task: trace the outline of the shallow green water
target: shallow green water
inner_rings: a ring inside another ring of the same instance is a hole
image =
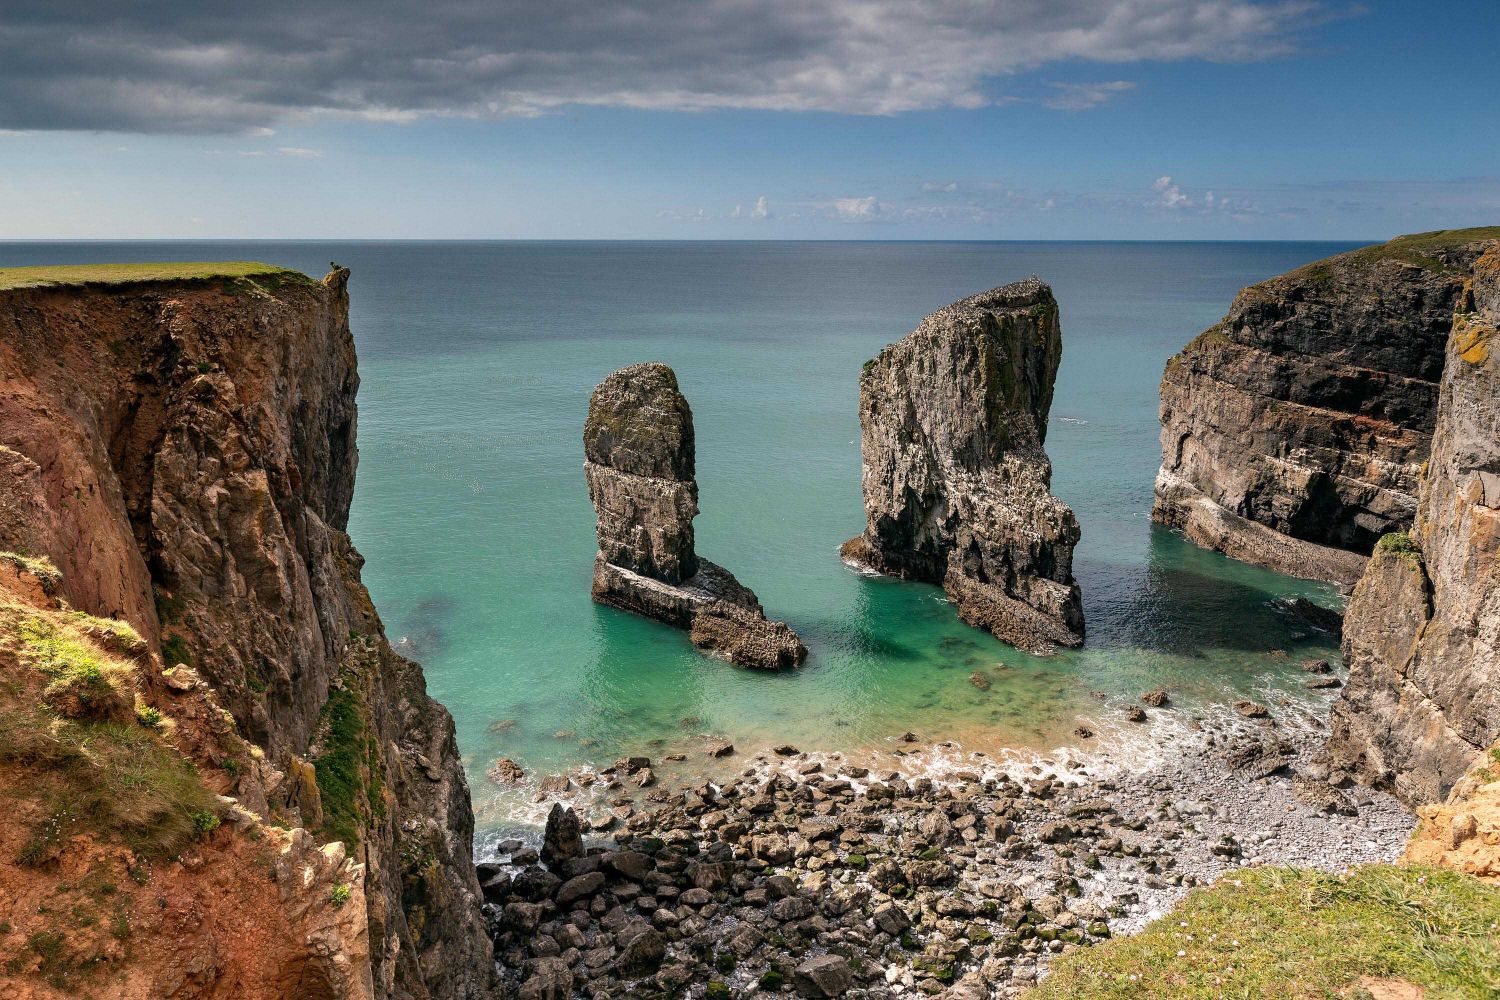
[[[0,263],[252,257],[321,274],[330,257],[353,267],[354,326],[361,351],[360,472],[351,531],[369,562],[364,572],[394,642],[425,664],[431,691],[452,709],[485,822],[505,823],[513,805],[483,808],[493,791],[482,772],[499,755],[542,775],[631,754],[694,750],[701,731],[729,737],[744,751],[776,743],[843,751],[879,745],[906,730],[976,748],[1065,744],[1080,719],[1112,719],[1145,689],[1167,685],[1184,705],[1281,692],[1306,701],[1298,659],[1336,655],[1333,640],[1277,613],[1267,602],[1289,592],[1333,600],[1330,589],[1229,562],[1148,523],[1157,456],[1156,386],[1165,358],[1223,313],[1238,287],[1347,247],[1322,244],[355,244],[0,245]],[[1047,445],[1055,464],[1054,491],[1073,506],[1085,532],[1074,566],[1084,591],[1089,640],[1085,649],[1035,659],[960,624],[937,588],[858,576],[838,560],[837,545],[861,529],[856,379],[862,362],[949,300],[1035,273],[1052,283],[1060,303],[1065,349]],[[770,614],[797,627],[811,651],[802,670],[777,676],[743,671],[694,652],[683,633],[590,602],[593,520],[582,474],[581,429],[590,390],[614,368],[648,359],[672,364],[696,415],[700,490],[699,549],[755,589]],[[987,692],[970,683],[975,671],[992,681]]]

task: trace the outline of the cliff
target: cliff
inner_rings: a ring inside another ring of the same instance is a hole
[[[1349,682],[1332,712],[1328,751],[1336,764],[1413,805],[1441,801],[1481,750],[1500,740],[1500,336],[1500,243],[1495,243],[1477,260],[1456,301],[1447,343],[1431,454],[1421,474],[1417,518],[1411,533],[1383,537],[1350,601],[1344,632],[1344,654],[1350,670]]]
[[[586,480],[597,517],[598,550],[591,592],[594,600],[687,629],[694,645],[741,666],[766,669],[796,666],[807,652],[796,633],[783,623],[768,621],[755,594],[725,569],[696,555],[692,522],[698,511],[695,441],[691,410],[669,366],[641,363],[613,373],[594,389],[584,430]]]
[[[1408,527],[1416,513],[1417,474],[1431,447],[1446,342],[1453,312],[1476,257],[1500,234],[1500,228],[1427,232],[1332,257],[1242,290],[1227,315],[1168,362],[1161,385],[1162,460],[1152,517],[1184,531],[1192,541],[1234,557],[1300,576],[1353,584],[1379,536]]]
[[[1446,800],[1417,807],[1420,820],[1402,857],[1407,864],[1451,868],[1495,885],[1500,885],[1500,743],[1480,757],[1454,785]]]
[[[1057,305],[1048,286],[1034,278],[961,300],[926,317],[911,335],[889,346],[864,366],[859,386],[866,530],[842,548],[844,559],[883,573],[942,584],[964,621],[1018,647],[1034,651],[1082,644],[1084,630],[1080,593],[1071,573],[1072,554],[1081,534],[1073,512],[1050,493],[1051,464],[1042,448],[1062,346]]]
[[[70,724],[112,726],[97,739],[150,740],[150,753],[196,777],[170,785],[195,803],[194,784],[228,797],[191,813],[200,833],[171,864],[128,839],[106,816],[81,816],[87,835],[38,867],[0,869],[5,881],[41,888],[82,867],[114,885],[144,877],[144,888],[184,909],[174,950],[165,951],[146,926],[168,933],[157,916],[122,909],[119,954],[75,957],[78,974],[108,966],[89,987],[95,995],[466,997],[487,996],[494,974],[470,854],[472,815],[449,715],[426,695],[421,668],[393,653],[360,579],[361,560],[345,532],[356,467],[356,359],[348,322],[347,270],[337,269],[321,282],[262,264],[3,269],[0,285],[0,543],[22,571],[12,587],[11,672],[94,670],[86,642],[66,634],[84,620],[115,622],[139,637],[124,670],[108,674],[132,713]],[[12,699],[4,710],[18,732],[77,707],[66,701],[41,707]],[[25,800],[41,762],[25,756],[6,760],[2,779]],[[17,927],[18,958],[46,951],[55,929]],[[35,647],[37,615],[56,615],[58,640]],[[39,837],[53,817],[44,801],[22,809]],[[302,859],[317,856],[342,877],[335,888]],[[319,913],[344,927],[340,935],[310,933]],[[46,981],[59,960],[43,957],[35,971]],[[169,803],[160,816],[178,823],[185,805]],[[47,577],[40,594],[30,569]]]

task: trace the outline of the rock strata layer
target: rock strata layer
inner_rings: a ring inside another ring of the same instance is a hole
[[[961,300],[926,317],[914,332],[865,364],[859,386],[866,530],[841,548],[845,560],[885,574],[942,584],[962,619],[1017,647],[1037,652],[1082,644],[1084,629],[1080,592],[1072,576],[1072,554],[1081,534],[1072,510],[1050,493],[1051,465],[1043,447],[1061,349],[1058,308],[1049,286],[1033,278]]]
[[[1500,739],[1500,332],[1500,241],[1476,261],[1452,315],[1431,454],[1421,475],[1419,508],[1413,532],[1383,537],[1352,596],[1344,626],[1344,654],[1350,669],[1349,685],[1332,712],[1329,751],[1335,762],[1414,806],[1442,800],[1480,752]]]
[[[1162,460],[1152,517],[1209,549],[1295,575],[1352,585],[1379,536],[1409,527],[1416,512],[1418,473],[1431,448],[1444,354],[1453,312],[1474,262],[1500,228],[1417,234],[1319,261],[1240,291],[1227,315],[1168,362],[1161,385]]]
[[[359,941],[359,953],[300,936],[292,943],[312,953],[273,973],[297,984],[274,995],[474,998],[489,995],[494,975],[471,858],[472,813],[449,713],[427,695],[421,668],[393,652],[360,578],[361,558],[345,533],[355,478],[356,358],[348,321],[347,269],[336,269],[320,283],[288,270],[242,268],[207,277],[20,287],[0,291],[0,549],[50,559],[60,571],[57,597],[80,611],[129,623],[150,648],[137,667],[145,695],[178,708],[176,746],[197,761],[207,783],[232,798],[247,829],[260,819],[291,825],[296,858],[327,855],[329,872],[357,872],[355,883],[338,887],[335,910]],[[146,991],[154,996],[265,995],[247,964],[288,946],[273,936],[246,942],[193,909],[194,930],[218,939],[185,983],[163,980]],[[330,890],[299,860],[279,884],[288,908],[327,904]],[[181,707],[201,701],[214,706],[200,719]]]
[[[797,634],[783,623],[768,620],[755,594],[727,570],[696,555],[692,522],[698,510],[692,413],[669,366],[641,363],[610,374],[594,391],[584,430],[585,474],[597,517],[598,550],[591,592],[595,600],[688,630],[695,646],[741,666],[766,669],[796,666],[807,654]]]

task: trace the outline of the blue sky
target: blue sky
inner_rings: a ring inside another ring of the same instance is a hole
[[[1157,0],[1050,6],[1038,0],[938,1],[918,14],[884,0],[707,0],[696,8],[665,0],[627,4],[633,19],[598,28],[586,4],[514,2],[504,26],[486,23],[469,3],[447,18],[391,0],[388,14],[351,38],[270,32],[252,19],[182,17],[169,3],[147,4],[157,16],[58,14],[43,3],[0,11],[0,239],[119,237],[850,239],[1373,239],[1415,230],[1500,222],[1500,3],[1348,4]],[[6,45],[24,45],[31,58],[8,60]]]

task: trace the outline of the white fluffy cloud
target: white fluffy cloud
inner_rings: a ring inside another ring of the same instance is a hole
[[[1252,60],[1294,50],[1297,33],[1320,9],[1312,0],[666,0],[617,0],[611,2],[383,0],[379,2],[274,0],[234,5],[171,0],[126,4],[10,0],[0,7],[0,129],[102,129],[173,132],[245,132],[280,121],[328,113],[404,122],[423,115],[537,115],[571,104],[683,111],[728,108],[882,114],[943,107],[973,108],[996,101],[986,81],[1064,61],[1121,65],[1144,60]],[[1089,107],[1126,89],[1115,83],[1062,86],[1049,103],[1064,107]]]
[[[1193,206],[1193,200],[1182,192],[1180,188],[1170,176],[1161,176],[1153,183],[1153,189],[1157,194],[1157,204],[1161,207],[1169,209],[1189,208]]]
[[[868,222],[881,220],[887,212],[885,207],[874,195],[860,198],[843,198],[835,200],[832,204],[833,215],[839,220],[849,222]]]

